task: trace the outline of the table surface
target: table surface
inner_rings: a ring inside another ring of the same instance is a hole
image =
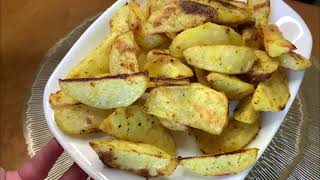
[[[34,76],[41,60],[50,47],[68,32],[87,18],[91,17],[110,6],[115,0],[80,0],[67,0],[44,1],[42,0],[1,0],[1,38],[0,91],[1,98],[0,111],[0,165],[8,170],[17,169],[22,163],[28,159],[27,151],[22,129],[21,116],[24,99],[31,85]],[[308,25],[313,36],[314,43],[313,50],[313,54],[318,60],[320,56],[320,7],[306,4],[290,0],[285,1],[298,12]]]

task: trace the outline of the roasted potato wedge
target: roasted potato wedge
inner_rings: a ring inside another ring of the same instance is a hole
[[[312,63],[311,61],[307,59],[300,55],[293,52],[288,53],[284,54],[279,57],[281,66],[291,70],[297,71],[301,71],[305,70],[310,67],[311,67]]]
[[[73,105],[80,104],[80,102],[68,96],[61,90],[58,91],[50,94],[49,101],[50,104],[55,107],[69,105]]]
[[[193,47],[186,49],[183,53],[186,60],[189,64],[194,66],[200,69],[205,69],[203,70],[218,72],[226,74],[242,74],[250,71],[254,63],[256,57],[253,50],[247,47],[242,46],[220,45],[215,45],[213,46],[199,46]]]
[[[258,149],[254,148],[252,149],[246,149],[227,153],[223,154],[211,155],[205,155],[197,157],[187,157],[179,159],[179,164],[193,172],[206,176],[219,176],[233,174],[241,172],[250,167],[255,163],[258,151]]]
[[[72,105],[60,107],[54,109],[54,115],[57,126],[64,132],[68,134],[83,134],[100,131],[99,130],[99,126],[102,121],[111,114],[113,110],[109,110],[93,108],[83,104],[79,104],[77,105]]]
[[[129,19],[128,21],[129,15],[130,10],[128,5],[124,5],[119,9],[111,19],[109,23],[111,31],[111,32],[122,33],[128,32],[130,28]]]
[[[112,46],[109,58],[109,66],[110,72],[112,75],[125,74],[129,74],[139,72],[139,68],[137,58],[138,51],[138,47],[134,40],[134,35],[132,31],[129,31],[116,37]]]
[[[249,27],[251,28],[246,28],[242,30],[242,38],[246,46],[247,46],[253,49],[260,49],[263,45],[261,37],[258,29],[254,27]]]
[[[60,87],[64,92],[65,94],[82,103],[94,107],[104,109],[108,109],[121,107],[125,107],[130,105],[143,95],[148,86],[149,80],[146,73],[135,73],[137,74],[126,75],[126,74],[115,76],[108,76],[100,78],[91,78],[69,79],[59,80]]]
[[[132,105],[125,108],[120,108],[116,110],[101,123],[99,128],[104,132],[112,135],[112,136],[122,140],[126,140],[135,142],[139,142],[153,145],[161,149],[174,157],[176,154],[176,148],[174,139],[169,130],[163,127],[158,118],[155,116],[145,113],[142,106],[138,105]]]
[[[151,14],[156,11],[170,4],[177,3],[181,1],[182,0],[149,0],[150,4],[149,8],[150,12],[150,14]]]
[[[285,107],[290,95],[287,78],[286,72],[284,70],[280,69],[279,70],[272,74],[271,78],[263,82],[259,83],[259,84],[254,93],[252,100],[253,106],[256,111],[266,111],[277,112],[282,111]]]
[[[169,48],[170,52],[171,55],[175,57],[183,57],[183,51],[188,48],[196,46],[209,45],[240,45],[238,46],[244,45],[241,35],[236,32],[231,28],[226,26],[223,26],[208,22],[208,23],[199,26],[194,28],[188,29],[184,31],[177,35],[172,42],[172,43]]]
[[[263,25],[268,25],[269,21],[270,7],[270,0],[248,0],[247,2],[248,6],[252,11],[252,16],[255,20],[256,24],[256,26]]]
[[[228,126],[224,129],[220,135],[214,135],[198,129],[190,129],[191,135],[195,137],[197,143],[202,151],[206,154],[214,154],[225,153],[234,151],[239,150],[251,142],[255,138],[259,131],[260,127],[259,119],[252,124],[248,124],[244,123],[231,119],[228,124]]]
[[[193,76],[193,72],[189,67],[184,64],[178,59],[171,56],[160,56],[152,61],[148,61],[144,66],[144,70],[148,71],[150,77],[154,77],[173,78],[184,78],[191,77]]]
[[[239,100],[251,93],[254,92],[255,88],[252,84],[246,83],[235,77],[230,76],[223,74],[211,72],[207,77],[207,79],[212,88],[218,91],[225,93],[228,99],[233,100]]]
[[[247,73],[242,76],[243,79],[247,82],[256,84],[265,80],[271,77],[271,74],[277,70],[279,65],[279,60],[274,58],[269,57],[267,53],[263,51],[259,50],[255,50],[254,52],[256,57],[256,60],[251,70]]]
[[[277,57],[296,49],[296,48],[290,41],[286,40],[277,26],[273,24],[269,24],[271,25],[262,26],[263,41],[265,49],[269,56],[273,57]]]
[[[200,0],[195,1],[180,1],[176,3],[172,3],[161,8],[152,13],[147,21],[146,30],[147,34],[165,33],[180,32],[189,28],[193,27],[198,26],[207,22],[211,22],[223,24],[229,24],[245,22],[251,15],[250,11],[244,8],[240,8],[228,3],[220,1]]]
[[[182,85],[186,85],[190,83],[190,79],[188,78],[172,79],[174,78],[152,78],[150,79],[150,83],[148,87],[149,88],[154,88],[160,86],[165,86]]]
[[[191,83],[190,85],[176,86],[171,86],[159,87],[152,90],[147,98],[145,106],[145,110],[146,112],[157,116],[163,118],[180,122],[182,124],[203,130],[213,134],[220,134],[222,130],[226,125],[228,121],[228,101],[225,95],[221,93],[202,85],[198,83]]]
[[[99,74],[109,73],[109,56],[111,47],[114,41],[118,34],[116,33],[112,33],[112,34],[104,39],[95,49],[88,53],[88,55],[77,65],[73,68],[71,70],[67,75],[66,78],[84,78],[93,77]]]
[[[207,75],[210,73],[206,71],[198,68],[194,68],[194,72],[196,77],[197,77],[198,82],[203,85],[209,87],[211,87],[207,79]]]
[[[89,142],[89,143],[100,159],[105,165],[109,167],[123,169],[145,177],[166,176],[171,175],[176,168],[177,164],[177,160],[173,157],[172,157],[164,151],[154,146],[148,144],[138,143],[120,140],[97,140]]]
[[[143,11],[138,4],[134,1],[129,1],[128,5],[131,11],[129,13],[129,21],[131,28],[132,31],[134,31],[136,40],[139,45],[146,49],[151,49],[161,45],[162,44],[169,40],[165,35],[157,34],[147,35],[145,31],[146,18],[144,13]]]
[[[186,29],[194,27],[202,24],[208,21],[215,21],[217,16],[215,9],[209,6],[202,4],[190,1],[183,1],[174,4],[170,4],[152,13],[148,19],[145,27],[146,29],[146,33],[148,34],[171,33],[175,33],[180,32]]]
[[[180,123],[180,122],[172,120],[165,119],[163,118],[159,118],[160,121],[163,126],[171,130],[178,131],[186,131],[188,130],[188,126],[185,125]]]
[[[252,100],[252,96],[248,96],[240,101],[236,108],[234,112],[234,119],[243,123],[247,123],[250,124],[254,123],[258,120],[260,116],[260,112],[255,110],[253,107]]]
[[[248,21],[252,15],[250,11],[247,7],[240,7],[229,2],[218,0],[213,0],[215,1],[209,0],[191,0],[193,1],[210,6],[210,7],[214,8],[217,13],[217,18],[215,22],[214,20],[214,23],[223,24],[240,24]]]

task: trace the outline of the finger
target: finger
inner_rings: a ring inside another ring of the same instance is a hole
[[[74,163],[64,174],[60,179],[61,180],[75,180],[73,179],[82,180],[86,180],[88,176],[78,165]]]
[[[20,176],[23,180],[41,180],[47,177],[48,173],[58,158],[63,152],[63,149],[55,139],[52,139],[45,147],[30,160],[22,166],[18,172]]]
[[[22,180],[19,175],[17,171],[7,171],[4,176],[1,177],[0,175],[0,180]],[[2,178],[4,179],[1,179]]]

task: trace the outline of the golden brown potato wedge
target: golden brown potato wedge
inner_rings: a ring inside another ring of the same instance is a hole
[[[248,6],[252,11],[252,17],[255,19],[256,23],[257,26],[262,25],[266,25],[269,23],[270,5],[270,0],[248,0],[247,2]]]
[[[142,106],[138,105],[132,105],[125,108],[120,108],[116,110],[101,123],[99,128],[104,132],[109,134],[118,139],[144,143],[153,145],[161,149],[174,157],[176,154],[176,148],[174,139],[169,130],[163,127],[158,118],[155,116],[145,113]]]
[[[134,40],[134,35],[132,31],[128,31],[128,32],[122,34],[116,37],[113,44],[112,45],[111,51],[109,57],[109,66],[110,72],[112,75],[125,74],[129,74],[139,72],[139,68],[137,58],[138,51],[138,47]]]
[[[242,38],[245,43],[245,45],[253,49],[260,49],[262,46],[262,40],[260,35],[260,31],[257,28],[253,27],[249,27],[251,28],[246,28],[242,30]]]
[[[130,10],[128,5],[124,5],[119,9],[111,19],[109,23],[111,31],[112,32],[120,33],[124,33],[128,31],[129,31],[130,27],[129,20],[128,22],[129,14]]]
[[[151,61],[148,61],[144,66],[144,70],[148,71],[150,77],[154,77],[171,78],[184,78],[191,77],[193,76],[193,72],[189,67],[184,64],[178,59],[171,56],[158,56],[161,58],[157,58]]]
[[[183,53],[186,60],[189,64],[194,66],[200,69],[205,69],[203,70],[218,72],[226,74],[242,74],[250,71],[253,65],[256,58],[253,50],[247,47],[242,46],[220,45],[214,45],[212,46],[199,46],[193,47],[186,49]]]
[[[240,101],[236,108],[234,112],[234,119],[243,123],[247,123],[250,124],[254,123],[258,120],[260,116],[260,112],[255,110],[253,107],[252,100],[252,96],[248,96]]]
[[[207,22],[211,22],[224,24],[228,24],[239,23],[244,22],[249,19],[251,15],[250,11],[244,8],[240,8],[229,3],[224,2],[220,1],[200,0],[194,1],[180,1],[176,3],[172,3],[161,8],[152,13],[149,18],[146,27],[146,31],[148,34],[165,33],[180,32],[189,28],[193,27],[198,26]]]
[[[207,79],[207,75],[210,73],[206,71],[198,68],[194,68],[194,71],[196,76],[199,83],[205,86],[210,87],[211,87]]]
[[[254,52],[256,56],[256,60],[251,70],[247,73],[242,76],[242,80],[243,79],[247,82],[256,84],[265,80],[271,77],[271,74],[277,70],[279,65],[279,60],[274,58],[269,57],[267,53],[263,51],[259,50],[255,50]]]
[[[146,34],[169,33],[175,33],[180,32],[186,29],[200,25],[208,21],[212,21],[216,20],[217,14],[214,8],[206,5],[190,1],[181,1],[180,3],[172,4],[167,5],[162,8],[157,10],[151,14],[147,21],[146,28]]]
[[[252,149],[246,149],[227,153],[223,154],[211,155],[206,155],[195,157],[187,157],[179,159],[179,164],[186,168],[187,168],[193,172],[206,176],[219,176],[233,174],[241,172],[250,167],[255,163],[258,151],[258,149],[254,148]]]
[[[142,176],[148,177],[163,176],[167,176],[173,173],[177,165],[177,160],[173,157],[172,157],[164,151],[154,146],[148,144],[138,143],[120,140],[97,140],[89,142],[90,145],[97,154],[101,161],[108,167],[117,168],[129,171]]]
[[[244,123],[231,119],[228,121],[228,126],[224,129],[220,135],[214,135],[198,129],[190,129],[191,134],[195,137],[197,143],[202,151],[206,154],[214,154],[225,153],[234,151],[239,150],[251,142],[255,138],[259,131],[260,127],[259,119],[252,124],[248,124]]]
[[[154,89],[150,92],[145,105],[145,110],[146,112],[157,116],[163,118],[177,121],[185,125],[204,130],[210,133],[215,134],[220,134],[228,121],[228,101],[225,95],[221,93],[202,85],[198,83],[191,83],[190,85],[176,86],[171,86],[159,87]]]
[[[109,109],[128,106],[135,102],[139,97],[141,97],[147,88],[149,81],[146,73],[137,73],[128,75],[126,74],[114,76],[109,76],[98,78],[91,78],[69,79],[59,80],[60,87],[64,92],[67,95],[79,101],[84,104],[94,107],[104,109]]]
[[[288,100],[290,96],[287,78],[286,72],[284,70],[280,69],[279,70],[272,74],[271,78],[265,81],[260,83],[254,93],[252,100],[253,106],[256,111],[266,111],[277,112],[282,111],[285,107]]]
[[[240,45],[238,46],[244,45],[241,35],[236,32],[231,28],[226,26],[223,26],[208,22],[204,24],[197,27],[185,30],[175,37],[171,44],[169,48],[170,52],[171,55],[175,57],[183,57],[183,51],[188,48],[196,46],[209,45]]]
[[[262,26],[263,40],[265,49],[269,56],[273,57],[277,57],[282,55],[282,54],[290,52],[292,50],[296,49],[296,48],[290,41],[286,40],[277,26],[273,24],[269,24],[271,25]]]
[[[104,39],[95,49],[88,53],[88,55],[77,65],[73,68],[71,70],[66,77],[67,78],[84,78],[93,77],[99,74],[109,73],[109,56],[111,47],[114,41],[118,34],[116,33],[112,33],[112,34]]]
[[[301,71],[305,70],[310,67],[311,67],[312,63],[311,61],[307,59],[300,55],[293,52],[288,53],[284,54],[279,57],[281,66],[291,70],[297,71]]]
[[[83,134],[100,131],[99,130],[99,126],[102,121],[111,114],[113,110],[107,110],[94,108],[83,104],[79,104],[77,105],[72,105],[60,107],[54,109],[54,115],[57,126],[64,132],[68,134]]]
[[[232,4],[232,3],[220,0],[191,0],[193,1],[210,6],[210,7],[214,8],[217,13],[217,18],[215,22],[214,20],[214,23],[223,24],[239,24],[247,22],[250,18],[252,14],[251,14],[250,10],[246,7],[242,7],[238,6],[241,4],[236,5]]]
[[[165,119],[163,118],[159,118],[160,121],[163,126],[171,130],[178,131],[186,131],[188,130],[188,126],[185,125],[180,123],[180,122],[172,120]]]
[[[135,36],[135,39],[139,45],[146,49],[151,49],[159,46],[169,40],[168,39],[165,35],[158,34],[148,35],[145,32],[146,17],[143,11],[138,4],[134,1],[129,1],[128,5],[130,9],[129,16],[129,23],[131,27],[130,29],[134,32]]]
[[[49,101],[50,104],[55,107],[69,105],[73,105],[80,104],[80,102],[68,96],[61,90],[58,91],[50,94]]]
[[[255,87],[251,84],[244,82],[237,78],[223,74],[211,72],[207,77],[207,79],[212,88],[218,91],[225,93],[229,100],[239,100],[251,93],[254,92]]]

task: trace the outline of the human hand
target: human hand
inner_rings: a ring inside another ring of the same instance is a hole
[[[0,180],[40,180],[45,179],[48,175],[48,173],[56,161],[63,152],[63,149],[55,139],[52,139],[44,148],[28,161],[24,164],[22,166],[19,170],[15,171],[9,171],[5,172],[0,166]],[[60,180],[71,180],[75,179],[80,180],[84,180],[89,176],[74,163],[63,175]]]

